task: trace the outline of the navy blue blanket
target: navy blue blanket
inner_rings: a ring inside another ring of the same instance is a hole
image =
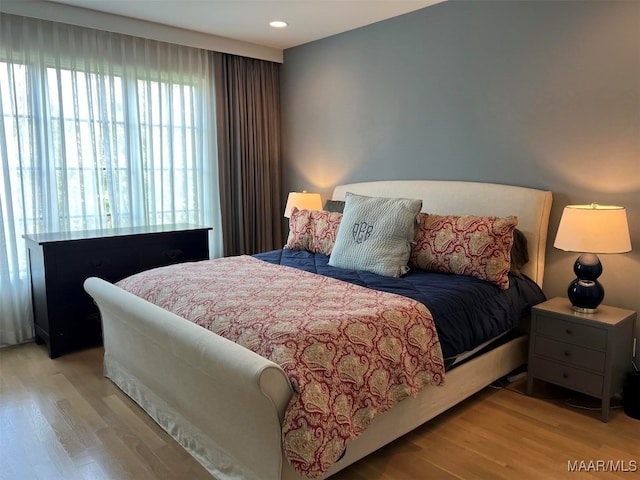
[[[531,307],[545,300],[545,296],[536,283],[525,277],[521,278],[510,275],[510,288],[504,291],[485,281],[466,276],[438,273],[417,269],[413,269],[407,274],[399,278],[387,277],[363,271],[346,270],[328,265],[329,256],[298,250],[282,249],[254,255],[254,257],[271,263],[297,268],[377,290],[399,294],[423,303],[431,311],[442,347],[444,358],[450,358],[470,350],[516,326],[524,315],[528,314]]]

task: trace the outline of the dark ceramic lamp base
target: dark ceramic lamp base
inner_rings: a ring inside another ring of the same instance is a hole
[[[586,253],[579,256],[574,265],[574,272],[577,278],[572,281],[568,288],[568,297],[574,310],[581,313],[594,313],[604,298],[604,287],[596,280],[601,274],[603,269],[598,256],[594,254]]]

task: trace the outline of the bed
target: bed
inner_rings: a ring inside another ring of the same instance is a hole
[[[218,479],[298,479],[305,478],[286,460],[283,446],[283,422],[294,391],[290,379],[280,365],[116,286],[97,278],[89,278],[84,287],[98,305],[102,317],[104,345],[104,374],[140,405],[152,418]],[[527,240],[529,260],[521,269],[522,274],[542,286],[548,220],[552,201],[551,192],[514,186],[472,182],[416,180],[357,183],[337,186],[333,194],[333,200],[343,200],[351,194],[375,197],[420,199],[422,212],[441,215],[518,216],[517,227]],[[444,386],[428,385],[374,417],[358,437],[349,441],[338,459],[316,478],[328,477],[429,420],[525,363],[527,342],[526,334],[504,337],[498,346],[480,352],[446,372]]]

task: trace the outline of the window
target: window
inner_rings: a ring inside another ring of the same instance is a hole
[[[217,192],[217,166],[212,78],[209,52],[202,50],[122,35],[4,14],[0,14],[0,236],[0,344],[16,343],[6,331],[31,323],[30,312],[25,315],[25,305],[29,305],[28,276],[23,234],[134,226],[188,223],[217,227],[219,223]],[[12,326],[3,325],[7,317]],[[214,256],[219,247],[212,245]]]
[[[42,80],[26,66],[4,63],[0,64],[0,87],[3,105],[12,105],[11,110],[3,109],[9,175],[22,181],[12,181],[12,198],[20,198],[23,190],[32,190],[23,209],[27,214],[25,221],[32,231],[48,230],[46,211],[32,204],[41,189],[55,188],[56,214],[64,225],[55,229],[71,230],[92,229],[138,224],[199,223],[197,152],[193,150],[200,130],[193,107],[198,96],[197,86],[148,80],[134,80],[126,84],[121,75],[103,79],[89,72],[47,68]],[[127,112],[120,99],[126,96],[133,98],[134,112]],[[143,220],[133,211],[137,208],[143,212]],[[41,161],[43,154],[50,158],[46,165]],[[134,185],[142,190],[133,191]]]

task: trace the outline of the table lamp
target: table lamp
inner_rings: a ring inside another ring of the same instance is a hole
[[[284,217],[289,218],[294,207],[300,210],[322,210],[322,203],[320,194],[316,193],[309,193],[305,191],[301,192],[289,192],[284,214]]]
[[[575,278],[568,287],[568,296],[574,310],[583,313],[594,313],[604,297],[604,289],[597,279],[601,274],[603,270],[597,253],[622,253],[631,251],[631,245],[625,207],[593,204],[589,205],[569,205],[564,208],[554,243],[554,247],[562,250],[581,253],[574,265]]]

